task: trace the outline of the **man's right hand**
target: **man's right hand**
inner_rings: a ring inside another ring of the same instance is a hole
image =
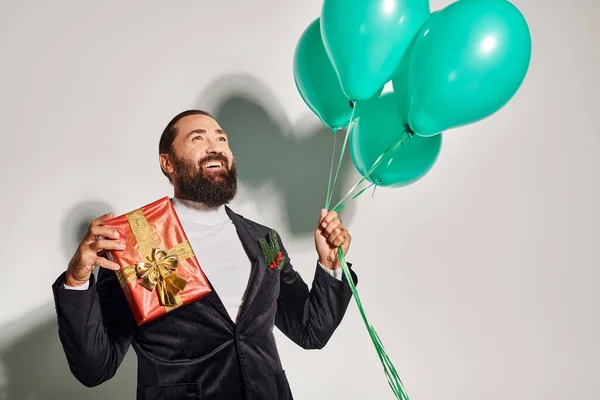
[[[92,221],[88,231],[68,265],[65,284],[69,286],[81,286],[87,282],[96,266],[116,271],[120,269],[119,265],[101,256],[101,253],[107,250],[120,251],[124,250],[125,246],[124,242],[118,241],[119,235],[116,230],[102,226],[103,222],[113,218],[113,213],[108,213]]]

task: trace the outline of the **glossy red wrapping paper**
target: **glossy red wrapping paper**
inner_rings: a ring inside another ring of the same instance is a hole
[[[183,306],[199,299],[211,291],[210,286],[189,244],[188,239],[185,233],[169,197],[165,197],[138,209],[107,221],[102,225],[113,228],[119,232],[119,240],[125,241],[126,245],[125,250],[108,252],[109,258],[119,264],[122,268],[117,273],[127,299],[138,325],[144,324],[164,315],[173,309]],[[172,249],[185,247],[192,255],[184,259],[179,259],[176,268],[173,272],[180,278],[186,281],[184,289],[178,292],[181,304],[177,306],[166,307],[162,304],[157,289],[151,291],[142,285],[140,278],[133,274],[131,279],[127,280],[123,278],[123,271],[133,271],[136,264],[148,261],[143,250],[149,248],[149,244],[143,244],[138,233],[134,234],[140,230],[140,225],[146,226],[147,239],[152,239],[152,247],[168,251]],[[134,213],[138,218],[143,217],[142,224],[131,223]]]

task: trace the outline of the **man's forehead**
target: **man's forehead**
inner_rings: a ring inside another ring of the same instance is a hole
[[[186,131],[197,129],[212,130],[221,129],[220,125],[214,119],[209,116],[200,114],[190,115],[181,118],[175,125],[178,130],[182,131]]]

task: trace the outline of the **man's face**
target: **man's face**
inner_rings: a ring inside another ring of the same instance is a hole
[[[162,165],[171,176],[174,186],[179,195],[187,199],[203,203],[210,207],[216,207],[227,203],[232,200],[237,191],[237,172],[234,157],[229,147],[228,138],[226,134],[215,120],[205,115],[193,115],[184,117],[176,123],[177,133],[168,162]]]

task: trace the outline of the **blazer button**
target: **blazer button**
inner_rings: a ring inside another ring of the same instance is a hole
[[[244,335],[240,334],[238,336],[238,340],[241,341],[244,339]]]

